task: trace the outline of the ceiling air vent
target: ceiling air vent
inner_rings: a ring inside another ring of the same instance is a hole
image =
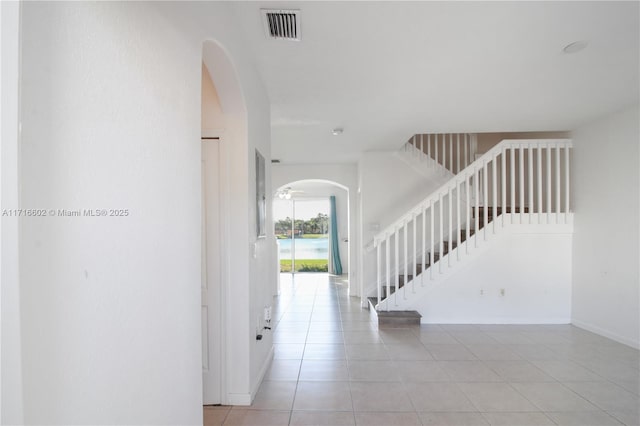
[[[261,9],[266,36],[271,39],[300,41],[301,37],[300,28],[300,10],[283,10]]]

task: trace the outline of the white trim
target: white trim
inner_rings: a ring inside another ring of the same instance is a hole
[[[273,360],[275,351],[274,345],[272,344],[268,354],[259,372],[257,381],[251,390],[251,403],[255,397],[259,388],[262,383],[267,372]]]
[[[20,424],[24,423],[20,308],[19,261],[20,219],[16,217],[2,217],[0,224],[0,284],[0,380],[0,424]],[[21,92],[21,75],[22,59],[21,52],[22,10],[22,1],[1,1],[0,7],[0,103],[0,198],[2,209],[17,209],[21,207],[20,198],[20,162],[21,118],[20,114]]]
[[[262,382],[267,371],[270,366],[274,356],[274,346],[272,345],[268,355],[265,360],[260,370],[258,378],[250,393],[229,393],[227,396],[227,405],[247,406],[251,405]]]
[[[221,373],[220,377],[221,383],[220,387],[222,404],[231,404],[231,394],[227,394],[227,390],[230,386],[227,372],[232,368],[232,362],[227,360],[234,360],[230,353],[230,346],[228,343],[229,323],[230,323],[228,306],[232,306],[230,296],[230,286],[229,273],[230,269],[229,230],[229,180],[229,158],[227,142],[227,137],[222,137],[220,133],[219,138],[219,198],[220,232],[221,236],[220,247],[221,252],[220,267],[221,292],[220,295],[222,303],[220,304],[221,312],[221,343]]]
[[[242,393],[234,394],[236,393],[231,393],[227,395],[227,403],[224,405],[250,406],[252,401],[251,394],[246,393]]]
[[[462,318],[458,317],[454,320],[448,317],[444,318],[434,318],[426,319],[422,317],[420,324],[468,324],[489,325],[500,324],[498,325],[509,324],[516,324],[527,325],[532,324],[537,325],[570,324],[571,322],[570,318],[566,317],[554,318],[539,318],[535,317],[519,318],[493,317],[489,318],[483,317],[479,318],[473,317],[468,317]]]
[[[619,335],[602,328],[589,323],[584,322],[576,319],[572,319],[571,323],[575,326],[594,333],[618,342],[636,349],[640,349],[640,340],[635,341]]]

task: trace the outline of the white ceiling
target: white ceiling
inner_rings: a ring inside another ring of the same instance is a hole
[[[465,132],[570,130],[599,116],[637,102],[639,97],[639,2],[535,2],[521,3],[499,2],[238,2],[235,7],[272,103],[272,157],[287,163],[354,162],[363,150],[394,149],[418,132]],[[302,42],[267,40],[260,17],[260,8],[301,9]],[[577,40],[587,40],[590,44],[584,51],[574,54],[562,54],[562,47]],[[344,127],[344,133],[338,137],[330,135],[333,127]]]

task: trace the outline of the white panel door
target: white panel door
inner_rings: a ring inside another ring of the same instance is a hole
[[[202,147],[202,258],[202,307],[202,351],[203,373],[203,404],[208,405],[221,403],[221,280],[220,220],[219,175],[219,140],[202,140]]]

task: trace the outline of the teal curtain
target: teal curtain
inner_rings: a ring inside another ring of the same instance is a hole
[[[339,242],[337,228],[336,201],[336,197],[331,195],[330,200],[330,267],[329,271],[336,275],[342,275],[342,268],[339,251]]]

